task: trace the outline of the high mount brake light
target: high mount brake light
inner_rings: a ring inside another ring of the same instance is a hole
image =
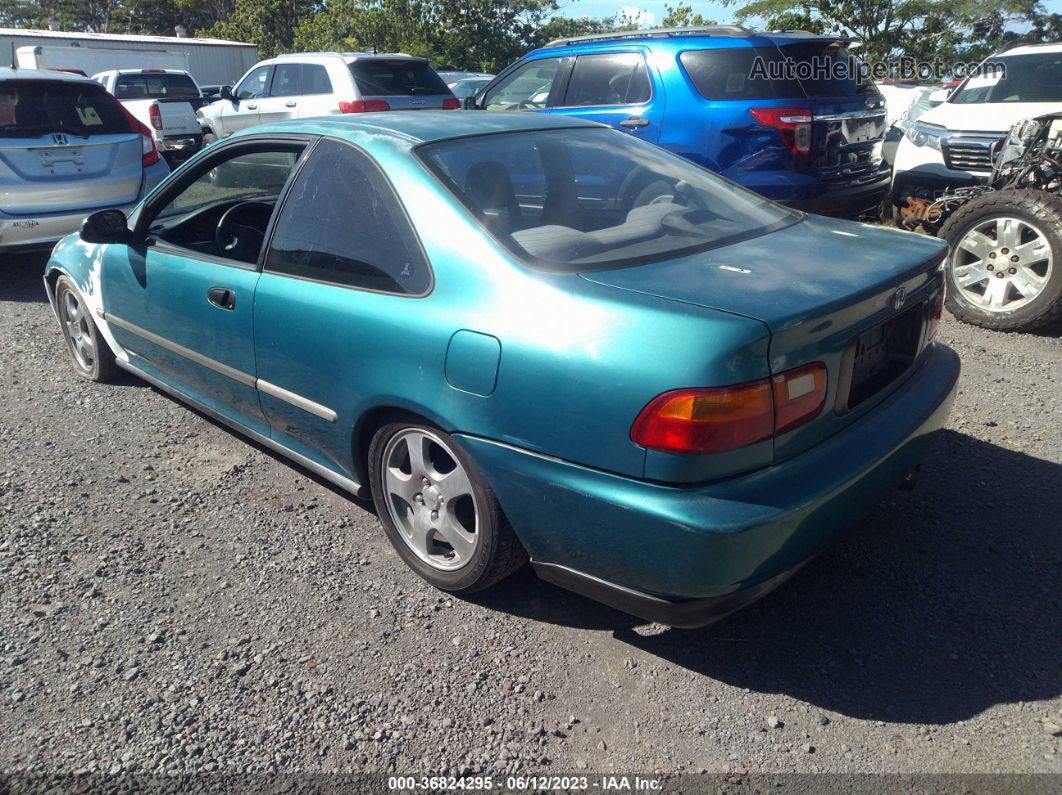
[[[753,108],[748,111],[759,124],[776,129],[791,154],[802,156],[808,156],[811,150],[812,114],[809,108]]]
[[[684,389],[667,392],[652,400],[640,413],[631,428],[631,440],[645,448],[676,454],[720,453],[749,445],[797,428],[818,416],[825,402],[828,372],[822,363],[813,363],[784,372],[767,379],[727,387]]]

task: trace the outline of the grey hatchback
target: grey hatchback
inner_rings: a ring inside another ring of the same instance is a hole
[[[84,217],[98,208],[130,209],[169,173],[169,167],[160,159],[151,131],[125,111],[118,101],[93,80],[72,74],[0,67],[0,253],[48,248],[63,236],[77,230]]]

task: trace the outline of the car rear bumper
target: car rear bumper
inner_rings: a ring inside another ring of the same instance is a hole
[[[874,412],[814,448],[782,464],[732,479],[691,488],[678,488],[609,474],[483,439],[456,435],[486,474],[502,506],[542,577],[644,618],[686,627],[707,624],[766,594],[823,549],[914,469],[950,410],[960,366],[956,353],[938,344],[926,349],[915,371]]]
[[[881,204],[889,192],[890,174],[886,172],[875,180],[863,184],[837,189],[827,188],[813,196],[805,198],[781,199],[780,203],[795,209],[807,212],[845,218],[853,218],[862,214],[875,211]]]

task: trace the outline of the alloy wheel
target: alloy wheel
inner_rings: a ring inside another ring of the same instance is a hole
[[[65,290],[60,302],[63,330],[69,346],[77,364],[87,372],[92,371],[96,356],[96,350],[85,309],[75,294],[69,290]]]
[[[1053,257],[1050,244],[1042,231],[1033,224],[1012,216],[1002,216],[982,221],[967,231],[955,246],[951,259],[952,276],[955,285],[967,301],[980,309],[997,313],[1014,311],[1034,301],[1048,283],[1053,265]]]
[[[433,568],[443,571],[453,571],[466,565],[473,557],[479,544],[479,508],[468,474],[455,453],[439,436],[418,428],[398,431],[388,442],[382,456],[382,480],[389,514],[403,540],[416,556]]]

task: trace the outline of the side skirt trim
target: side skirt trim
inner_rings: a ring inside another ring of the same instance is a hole
[[[122,368],[144,380],[175,398],[190,405],[215,420],[260,444],[288,458],[299,465],[359,498],[363,497],[363,488],[361,484],[324,466],[301,454],[221,414],[186,394],[182,391],[146,373],[134,365],[119,359],[116,363]],[[109,316],[109,320],[114,321],[113,316]]]

